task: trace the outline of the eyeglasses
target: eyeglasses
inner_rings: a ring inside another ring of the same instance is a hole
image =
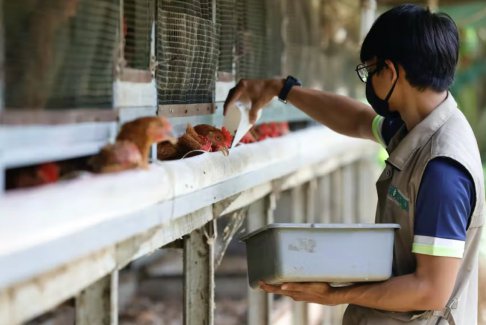
[[[355,70],[360,80],[364,83],[366,83],[371,76],[375,73],[377,72],[378,68],[371,70],[369,68],[377,65],[377,63],[373,63],[369,65],[362,64],[358,64]]]

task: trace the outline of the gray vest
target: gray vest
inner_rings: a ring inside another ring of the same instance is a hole
[[[431,160],[438,157],[447,157],[456,161],[467,169],[474,181],[476,193],[476,201],[467,233],[464,254],[453,292],[446,309],[442,311],[432,311],[404,313],[383,311],[351,305],[346,309],[343,324],[367,324],[371,325],[390,324],[450,324],[473,325],[477,323],[478,252],[485,210],[485,197],[483,172],[477,142],[469,124],[458,108],[451,94],[448,98],[407,134],[404,127],[392,138],[388,147],[389,156],[386,167],[377,182],[378,200],[376,223],[398,223],[401,227],[396,236],[394,246],[393,275],[397,276],[412,273],[416,270],[416,262],[412,249],[414,234],[414,221],[416,201],[419,188],[426,165]]]

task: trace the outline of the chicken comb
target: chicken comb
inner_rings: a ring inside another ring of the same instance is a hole
[[[225,139],[225,144],[227,147],[228,148],[230,147],[232,143],[233,137],[227,128],[223,127],[222,128],[221,130]]]
[[[59,179],[60,169],[58,165],[54,163],[45,163],[39,166],[38,167],[38,172],[39,176],[43,179],[44,182],[49,183],[53,183],[57,181]]]

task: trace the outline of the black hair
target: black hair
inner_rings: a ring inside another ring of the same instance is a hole
[[[442,13],[431,13],[428,8],[410,4],[403,4],[386,11],[376,20],[365,38],[361,48],[360,58],[363,63],[376,57],[380,67],[386,59],[402,66],[406,72],[406,78],[411,85],[421,90],[428,88],[437,91],[447,90],[453,82],[455,69],[458,60],[459,44],[459,37],[456,25],[449,15]]]

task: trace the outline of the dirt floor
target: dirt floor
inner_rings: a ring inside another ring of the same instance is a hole
[[[126,309],[121,311],[119,321],[120,325],[178,325],[182,324],[182,312],[183,306],[182,301],[177,300],[167,301],[156,301],[146,297],[136,296]],[[245,299],[234,300],[227,299],[216,301],[215,320],[215,325],[241,325],[246,324],[246,318],[247,304]]]

